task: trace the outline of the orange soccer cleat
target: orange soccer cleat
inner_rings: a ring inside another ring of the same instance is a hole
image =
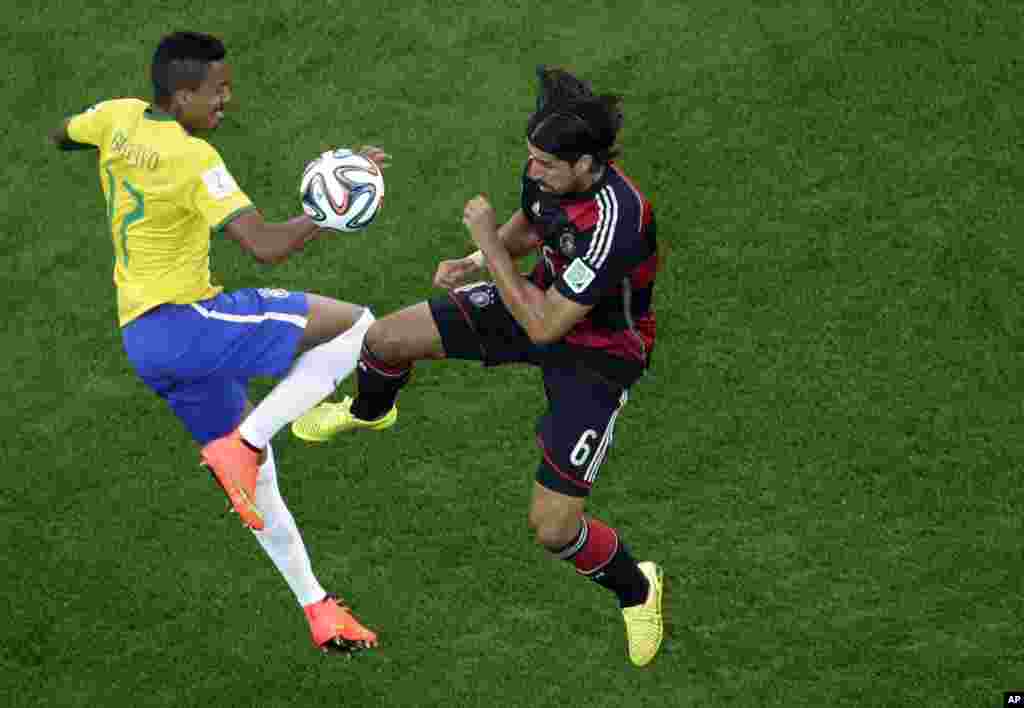
[[[245,525],[254,530],[261,530],[265,527],[263,517],[256,505],[256,485],[259,472],[260,454],[245,444],[237,430],[229,434],[217,439],[204,446],[201,451],[202,465],[208,468],[229,499],[231,505]]]
[[[309,623],[313,644],[326,653],[330,651],[348,654],[353,654],[363,649],[376,647],[378,643],[376,634],[362,626],[354,617],[348,607],[340,603],[335,596],[328,594],[322,601],[305,606],[303,609]]]

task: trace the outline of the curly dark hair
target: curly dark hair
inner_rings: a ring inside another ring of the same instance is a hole
[[[530,117],[527,127],[527,136],[531,143],[563,160],[574,163],[585,154],[592,155],[596,169],[621,154],[616,145],[617,135],[623,124],[622,97],[614,94],[595,95],[590,83],[561,68],[542,65],[537,68],[539,87],[536,110]]]

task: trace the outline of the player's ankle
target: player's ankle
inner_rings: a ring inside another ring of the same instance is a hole
[[[239,439],[244,446],[251,451],[257,454],[262,455],[264,451],[263,449],[255,445],[245,438],[243,435],[239,434]]]
[[[397,396],[386,393],[359,393],[353,401],[350,411],[354,417],[367,422],[375,421],[384,416],[394,407]]]

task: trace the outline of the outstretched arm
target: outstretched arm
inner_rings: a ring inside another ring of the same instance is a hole
[[[303,248],[307,243],[320,235],[320,229],[308,216],[304,215],[293,218],[285,222],[273,223],[266,222],[258,210],[252,209],[242,213],[225,226],[224,230],[228,238],[237,241],[242,248],[263,263],[278,263],[284,261],[294,252]]]
[[[77,142],[71,139],[68,134],[68,125],[71,119],[66,117],[56,129],[52,130],[49,136],[51,142],[60,149],[67,151],[72,150],[95,149],[95,146],[90,144]]]

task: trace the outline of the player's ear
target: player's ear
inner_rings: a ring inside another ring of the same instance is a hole
[[[577,161],[574,166],[574,169],[577,176],[581,176],[591,171],[594,163],[593,156],[584,153]]]
[[[179,107],[183,107],[188,106],[192,99],[194,94],[194,91],[188,88],[179,88],[172,94],[172,105]]]

